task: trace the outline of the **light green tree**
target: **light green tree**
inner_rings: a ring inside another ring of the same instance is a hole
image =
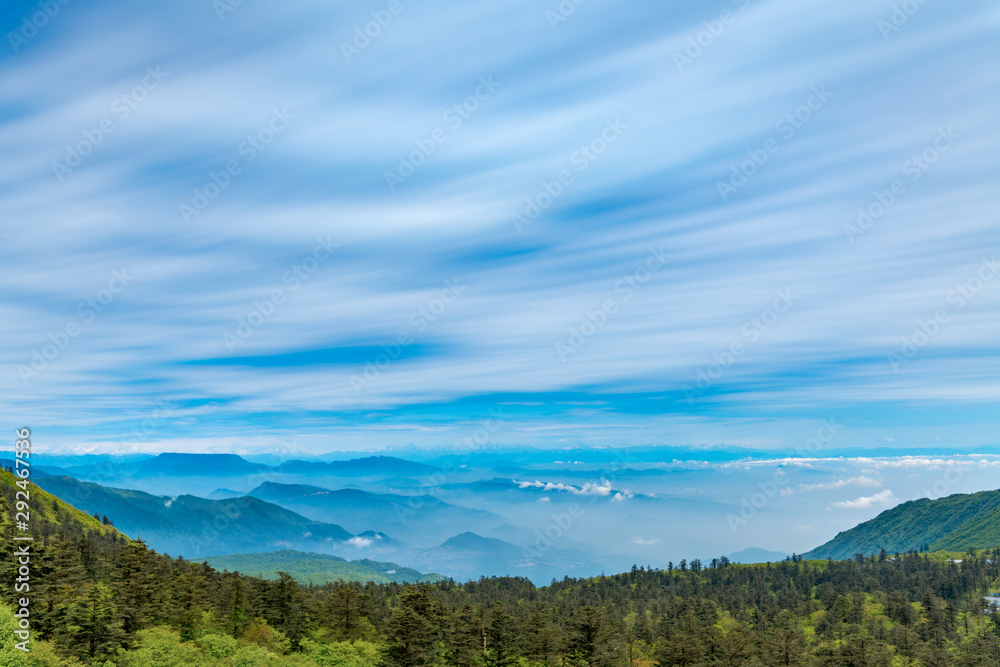
[[[15,645],[19,640],[14,633],[18,628],[18,623],[10,609],[0,604],[0,665],[7,667],[29,667],[28,653],[19,649]],[[29,649],[33,648],[34,642],[30,642]]]

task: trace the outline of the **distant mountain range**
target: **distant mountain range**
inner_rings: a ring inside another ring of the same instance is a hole
[[[376,456],[344,461],[326,462],[299,460],[286,461],[274,466],[261,463],[254,463],[234,454],[162,453],[152,458],[133,460],[107,460],[85,465],[67,466],[60,472],[73,476],[117,479],[161,477],[236,477],[271,473],[308,476],[355,476],[424,475],[433,474],[437,469],[431,466],[392,457]]]
[[[772,551],[760,548],[749,548],[731,554],[727,557],[734,563],[751,564],[774,562],[780,562],[788,558],[788,554],[782,552]]]
[[[429,465],[392,457],[380,456],[374,456],[343,461],[323,462],[303,460],[294,460],[285,462],[272,468],[276,472],[287,474],[314,476],[361,476],[384,475],[405,475],[409,476],[430,475],[436,473],[439,469]]]
[[[62,475],[69,475],[69,472],[65,469],[54,466],[34,465],[31,469],[33,477],[57,476]],[[15,461],[10,459],[0,459],[0,466],[4,469],[15,467]]]
[[[335,521],[351,531],[372,529],[385,532],[417,545],[429,546],[455,534],[457,526],[477,526],[482,530],[501,525],[507,520],[493,512],[466,508],[445,502],[431,495],[416,493],[408,495],[370,493],[359,489],[331,489],[308,485],[266,482],[249,492],[250,496],[280,505],[315,520],[324,521]]]
[[[211,500],[183,494],[175,498],[153,495],[139,491],[111,488],[66,477],[42,477],[34,479],[37,485],[69,502],[82,511],[107,515],[120,530],[133,537],[142,536],[156,551],[192,558],[228,553],[287,548],[329,551],[333,546],[344,543],[355,536],[338,525],[313,521],[279,506],[249,497],[226,500]]]
[[[113,460],[81,465],[65,466],[64,473],[75,477],[109,479],[202,476],[207,475],[224,477],[256,474],[270,470],[269,466],[250,462],[234,454],[206,454],[164,453],[152,458],[133,460]]]
[[[287,572],[304,584],[314,583],[318,585],[339,580],[382,583],[397,582],[435,582],[444,578],[437,574],[426,574],[388,562],[380,562],[364,559],[351,562],[334,556],[285,550],[272,552],[221,556],[204,559],[217,570],[240,571],[248,575],[276,580],[278,571]],[[113,525],[107,524],[64,500],[57,494],[39,486],[36,479],[30,488],[32,524],[38,526],[48,523],[70,526],[73,533],[99,534],[125,541],[131,540]],[[88,492],[101,501],[113,500],[116,490],[102,488],[92,484],[66,482],[57,478],[43,476],[47,486],[73,495],[75,503],[81,503],[81,496]],[[14,485],[18,478],[5,470],[0,470],[0,500],[6,500],[7,512],[0,511],[0,531],[5,531],[12,516],[15,494],[22,490]],[[121,491],[123,502],[133,506],[150,500],[135,492]],[[146,542],[156,550],[153,543]],[[32,476],[37,478],[37,470]]]
[[[866,555],[877,554],[883,548],[891,554],[924,549],[962,551],[972,548],[980,549],[1000,547],[1000,491],[985,491],[972,494],[957,494],[935,500],[923,499],[907,502],[885,511],[875,518],[837,535],[833,540],[802,555],[807,559],[848,559],[859,553]]]
[[[545,584],[553,577],[594,575],[603,568],[591,552],[576,548],[524,547],[467,531],[424,547],[415,547],[382,532],[369,529],[353,534],[338,524],[315,521],[276,504],[251,495],[213,499],[184,495],[174,497],[153,495],[141,491],[112,488],[63,476],[39,476],[33,481],[43,489],[65,499],[81,512],[107,515],[117,528],[133,538],[140,537],[157,551],[191,559],[208,559],[214,566],[236,568],[248,574],[276,572],[293,560],[301,576],[370,577],[379,582],[378,572],[392,580],[389,570],[397,570],[401,577],[426,577],[421,572],[438,572],[462,580],[486,576],[517,575]],[[349,519],[353,513],[395,518],[403,528],[409,518],[415,527],[437,521],[438,528],[455,527],[460,517],[465,523],[499,516],[450,505],[428,496],[422,500],[427,513],[402,514],[407,496],[377,495],[351,489],[336,491],[309,486],[268,483],[254,490],[265,496],[297,499],[304,507]],[[293,555],[266,557],[259,554],[292,551],[342,556],[324,561],[327,568],[309,568]],[[350,567],[343,565],[345,554],[380,555],[380,561],[353,561]],[[214,557],[256,553],[256,559],[221,560]]]
[[[289,461],[274,466],[249,461],[234,454],[164,454],[153,457],[102,461],[88,458],[86,465],[38,465],[33,457],[32,482],[87,514],[107,515],[120,531],[134,539],[140,536],[155,550],[196,560],[250,553],[256,558],[230,562],[265,573],[293,567],[304,576],[390,577],[397,571],[404,578],[435,572],[462,580],[497,575],[523,576],[541,584],[553,578],[594,576],[606,567],[614,572],[630,554],[652,554],[659,542],[670,539],[670,517],[682,517],[690,521],[720,521],[729,506],[707,499],[642,492],[632,483],[673,472],[624,468],[605,479],[579,469],[565,474],[549,470],[512,478],[497,475],[510,468],[500,459],[493,468],[441,476],[436,466],[383,456],[334,461]],[[983,549],[1000,546],[1000,490],[907,502],[836,536],[833,540],[803,555],[807,559],[849,559],[858,553]],[[640,524],[663,532],[647,535],[621,531],[605,540],[559,522],[576,505],[591,525]],[[749,549],[728,556],[734,562],[753,563],[785,560],[784,552]],[[298,553],[324,554],[330,556],[311,570]],[[146,492],[167,489],[171,495]],[[356,483],[365,489],[341,487]]]
[[[521,547],[499,539],[484,537],[472,532],[466,532],[449,539],[439,546],[414,554],[413,566],[425,569],[436,569],[459,579],[474,579],[483,574],[490,576],[503,574],[511,576],[522,576],[538,583],[548,583],[552,578],[561,579],[566,576],[589,576],[602,566],[595,562],[593,554],[581,550],[550,547]]]

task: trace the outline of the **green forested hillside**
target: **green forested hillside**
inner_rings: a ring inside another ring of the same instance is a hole
[[[72,506],[60,498],[48,492],[31,482],[27,490],[29,495],[30,523],[35,529],[52,531],[54,530],[67,531],[78,535],[90,532],[103,537],[117,538],[127,541],[113,526]],[[0,510],[0,529],[7,533],[13,529],[13,510],[19,498],[16,493],[22,490],[15,485],[19,478],[8,470],[0,469]]]
[[[204,560],[219,571],[235,571],[272,580],[279,578],[279,573],[285,572],[304,585],[314,584],[318,585],[340,581],[349,581],[383,583],[413,583],[441,581],[442,577],[436,574],[426,574],[391,563],[368,560],[348,561],[340,557],[285,550],[273,552],[216,556]]]
[[[875,518],[839,534],[831,541],[805,554],[805,558],[821,558],[848,559],[859,553],[866,555],[877,554],[884,548],[889,554],[913,551],[941,550],[962,551],[971,548],[980,549],[1000,547],[1000,491],[986,491],[972,494],[957,494],[936,500],[924,499],[907,502],[881,513]]]
[[[212,500],[185,495],[176,498],[157,496],[139,491],[106,487],[68,477],[45,477],[37,480],[40,485],[83,511],[108,515],[119,529],[133,536],[141,536],[162,551],[191,558],[244,551],[257,551],[285,547],[317,549],[331,541],[345,541],[353,535],[336,524],[313,521],[280,506],[251,497],[223,500]]]
[[[15,570],[11,524],[5,520],[0,551],[0,666],[99,665],[103,667],[555,667],[778,667],[995,667],[1000,664],[1000,615],[986,615],[984,595],[1000,584],[1000,550],[967,556],[960,565],[909,552],[898,559],[882,557],[740,566],[722,558],[706,563],[695,560],[660,570],[637,568],[621,575],[561,580],[540,589],[524,578],[486,578],[464,584],[447,581],[421,585],[341,583],[302,586],[285,572],[273,580],[220,572],[208,565],[162,556],[40,493],[31,502],[48,503],[55,521],[32,520],[31,611],[32,653],[25,654],[12,647]],[[14,477],[1,472],[2,514],[8,517]]]

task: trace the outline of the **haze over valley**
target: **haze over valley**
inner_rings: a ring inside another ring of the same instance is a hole
[[[124,458],[95,455],[38,457],[37,484],[89,513],[105,514],[127,535],[144,538],[157,551],[190,558],[288,549],[394,563],[463,580],[489,576],[525,576],[540,584],[565,576],[588,576],[627,569],[637,563],[661,569],[685,559],[773,560],[815,549],[838,534],[906,501],[993,489],[1000,470],[1000,451],[988,447],[967,455],[934,450],[900,456],[889,449],[875,449],[862,456],[850,451],[768,452],[735,449],[635,448],[546,451],[532,449],[465,452],[425,451],[405,459],[386,451],[374,456],[342,459],[335,456],[264,463],[231,454],[165,454]],[[770,556],[739,556],[746,549],[764,549]]]

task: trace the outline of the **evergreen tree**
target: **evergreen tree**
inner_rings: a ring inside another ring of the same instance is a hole
[[[429,588],[425,586],[404,589],[400,596],[398,605],[394,611],[387,628],[389,643],[386,653],[386,662],[391,667],[419,667],[433,664],[436,658],[436,644],[440,634],[436,605],[430,594]]]
[[[123,634],[119,621],[119,615],[113,603],[113,591],[103,583],[85,584],[82,597],[69,606],[66,617],[66,625],[56,632],[57,641],[68,649],[70,654],[83,659],[90,660],[110,656],[120,644]]]
[[[151,561],[151,553],[141,539],[126,545],[119,557],[115,574],[117,595],[116,600],[120,622],[127,641],[133,634],[147,625],[147,617],[151,610],[152,593],[149,580]]]
[[[291,642],[292,648],[297,648],[302,639],[306,634],[309,624],[309,616],[307,610],[307,599],[301,586],[287,573],[279,572],[279,578],[269,586],[270,593],[267,599],[266,616],[269,624],[287,636]]]
[[[486,667],[514,667],[520,663],[517,657],[519,650],[518,634],[513,617],[506,613],[502,603],[495,603],[489,615],[489,619],[485,631],[485,649],[484,660]]]
[[[470,605],[465,604],[454,612],[451,624],[447,633],[446,644],[448,655],[447,664],[457,667],[478,667],[484,654],[486,641],[483,613],[477,613]]]

